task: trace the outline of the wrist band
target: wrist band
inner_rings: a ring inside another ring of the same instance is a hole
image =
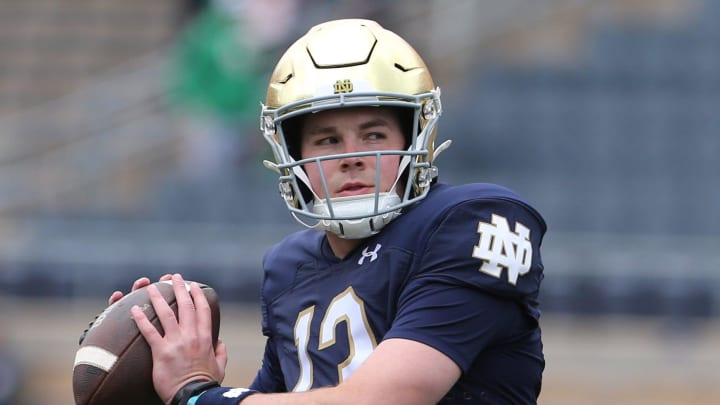
[[[242,400],[251,395],[258,393],[258,391],[246,388],[215,387],[207,390],[191,398],[189,404],[196,405],[238,405]]]
[[[201,393],[207,390],[212,388],[219,387],[219,383],[215,381],[196,380],[188,383],[179,390],[173,397],[169,405],[187,405],[190,398],[196,396]]]

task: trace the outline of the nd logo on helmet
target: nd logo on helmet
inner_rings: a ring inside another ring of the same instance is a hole
[[[345,80],[337,80],[334,85],[334,94],[345,93],[349,93],[353,91],[353,85],[351,81],[352,80],[347,79]]]

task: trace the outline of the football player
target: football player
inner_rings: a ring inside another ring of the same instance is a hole
[[[539,320],[538,294],[543,274],[540,250],[546,226],[540,214],[515,192],[493,184],[446,185],[437,181],[436,159],[449,142],[435,146],[438,120],[442,113],[440,94],[423,60],[405,40],[371,20],[335,20],[315,26],[285,52],[272,74],[261,116],[261,130],[275,157],[264,165],[278,173],[280,194],[292,216],[309,228],[289,236],[268,251],[263,261],[262,330],[267,339],[262,366],[248,388],[220,387],[228,357],[223,343],[212,348],[209,315],[203,294],[193,285],[188,295],[180,275],[172,276],[179,309],[179,322],[155,290],[149,292],[165,332],[161,335],[138,308],[133,309],[134,318],[153,350],[155,388],[168,405],[244,404],[535,404],[540,392],[544,361]],[[148,284],[148,280],[136,282],[135,288]]]

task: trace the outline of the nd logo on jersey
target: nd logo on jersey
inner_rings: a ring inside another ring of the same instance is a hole
[[[503,269],[507,269],[507,276],[509,284],[516,285],[518,277],[529,272],[532,259],[532,247],[529,236],[530,232],[529,228],[516,221],[514,232],[510,230],[508,222],[506,218],[492,213],[491,223],[479,222],[477,231],[480,235],[479,243],[473,248],[473,256],[484,261],[479,270],[495,277],[500,278]]]

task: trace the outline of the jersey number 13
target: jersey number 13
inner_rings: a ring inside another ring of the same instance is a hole
[[[363,302],[356,294],[352,287],[348,287],[347,289],[333,298],[327,309],[320,324],[318,350],[324,350],[336,344],[336,328],[340,323],[344,323],[347,330],[349,350],[349,356],[337,365],[338,383],[349,377],[364,361],[372,352],[378,344],[367,320]],[[294,329],[295,343],[297,348],[300,370],[297,383],[293,389],[293,392],[306,391],[312,388],[313,382],[313,362],[308,350],[310,342],[312,320],[315,315],[316,306],[312,306],[298,313]]]

